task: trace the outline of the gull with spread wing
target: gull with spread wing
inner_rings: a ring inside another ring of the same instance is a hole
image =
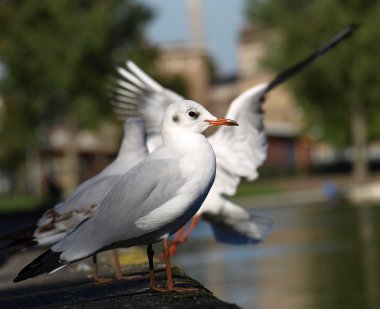
[[[350,26],[341,31],[330,41],[310,56],[276,76],[272,81],[258,85],[247,90],[240,95],[231,103],[226,117],[234,119],[239,122],[240,128],[221,128],[208,138],[215,151],[217,163],[216,180],[207,198],[194,218],[186,232],[180,231],[173,242],[172,248],[175,252],[175,244],[185,241],[190,232],[196,225],[200,217],[209,222],[218,241],[236,244],[256,243],[264,239],[271,229],[271,220],[250,213],[246,210],[228,200],[225,196],[233,196],[242,177],[253,182],[258,176],[257,169],[266,159],[267,144],[263,121],[263,112],[262,107],[266,96],[271,90],[308,66],[321,56],[333,48],[352,34],[357,26]],[[147,143],[149,151],[156,149],[162,142],[160,131],[160,121],[166,107],[183,98],[176,93],[163,87],[145,73],[131,61],[126,61],[126,68],[118,67],[120,78],[116,79],[116,86],[112,94],[114,110],[122,119],[130,117],[141,117],[144,121],[148,137]]]
[[[92,216],[79,224],[76,229],[24,268],[15,279],[16,282],[37,276],[44,273],[49,273],[102,251],[122,247],[126,248],[138,245],[148,245],[148,255],[150,270],[150,287],[157,291],[179,291],[189,289],[174,286],[171,274],[168,245],[168,237],[179,229],[196,213],[206,197],[215,179],[216,165],[215,155],[212,147],[202,132],[212,125],[238,126],[236,122],[223,118],[218,119],[209,113],[203,106],[192,101],[181,101],[170,105],[162,117],[162,145],[154,151],[141,162],[124,174],[113,188],[106,196]],[[163,253],[166,265],[167,279],[167,288],[156,287],[154,280],[153,257],[152,243],[163,240]]]

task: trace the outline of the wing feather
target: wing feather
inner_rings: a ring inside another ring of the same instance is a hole
[[[148,136],[160,133],[163,114],[167,107],[174,102],[183,100],[183,97],[172,91],[165,88],[151,78],[140,69],[131,61],[126,61],[126,68],[119,67],[117,70],[120,76],[116,81],[116,86],[113,91],[112,102],[116,114],[122,119],[128,118],[137,115],[139,115],[145,123]]]
[[[241,178],[243,177],[250,181],[255,180],[258,176],[258,167],[264,162],[267,152],[267,142],[263,120],[263,111],[262,107],[267,84],[262,84],[249,89],[243,93],[232,102],[225,118],[233,119],[239,123],[239,127],[222,127],[210,137],[208,139],[215,151],[217,163],[217,172],[214,186],[220,194],[234,195]]]

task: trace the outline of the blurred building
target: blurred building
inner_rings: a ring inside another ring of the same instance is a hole
[[[157,68],[163,77],[182,76],[186,82],[190,99],[201,102],[206,106],[209,105],[210,83],[210,76],[208,68],[208,55],[204,46],[201,44],[182,43],[184,44],[173,44],[162,46],[159,58],[157,62]]]

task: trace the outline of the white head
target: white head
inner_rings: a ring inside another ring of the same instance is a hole
[[[185,130],[194,133],[201,133],[209,127],[215,125],[219,125],[236,126],[238,125],[235,121],[227,119],[221,118],[217,118],[210,113],[201,105],[193,101],[189,100],[185,100],[183,101],[177,102],[170,105],[166,110],[163,117],[162,126],[162,134],[164,135],[168,133],[174,129],[175,131],[180,130]]]

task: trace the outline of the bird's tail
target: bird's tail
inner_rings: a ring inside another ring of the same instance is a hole
[[[61,252],[54,252],[49,249],[34,260],[22,269],[18,275],[14,280],[14,282],[19,282],[27,279],[32,278],[45,273],[50,273],[63,267],[69,264],[69,263],[60,259]]]
[[[10,249],[15,248],[19,248],[32,247],[38,244],[36,240],[35,240],[33,236],[34,232],[37,227],[34,223],[31,225],[21,229],[4,234],[0,235],[0,252]]]
[[[245,209],[225,199],[221,212],[217,214],[206,213],[202,214],[202,218],[203,218],[210,223],[215,239],[219,242],[230,244],[254,244],[263,241],[270,233],[274,223],[268,218],[250,213]]]

